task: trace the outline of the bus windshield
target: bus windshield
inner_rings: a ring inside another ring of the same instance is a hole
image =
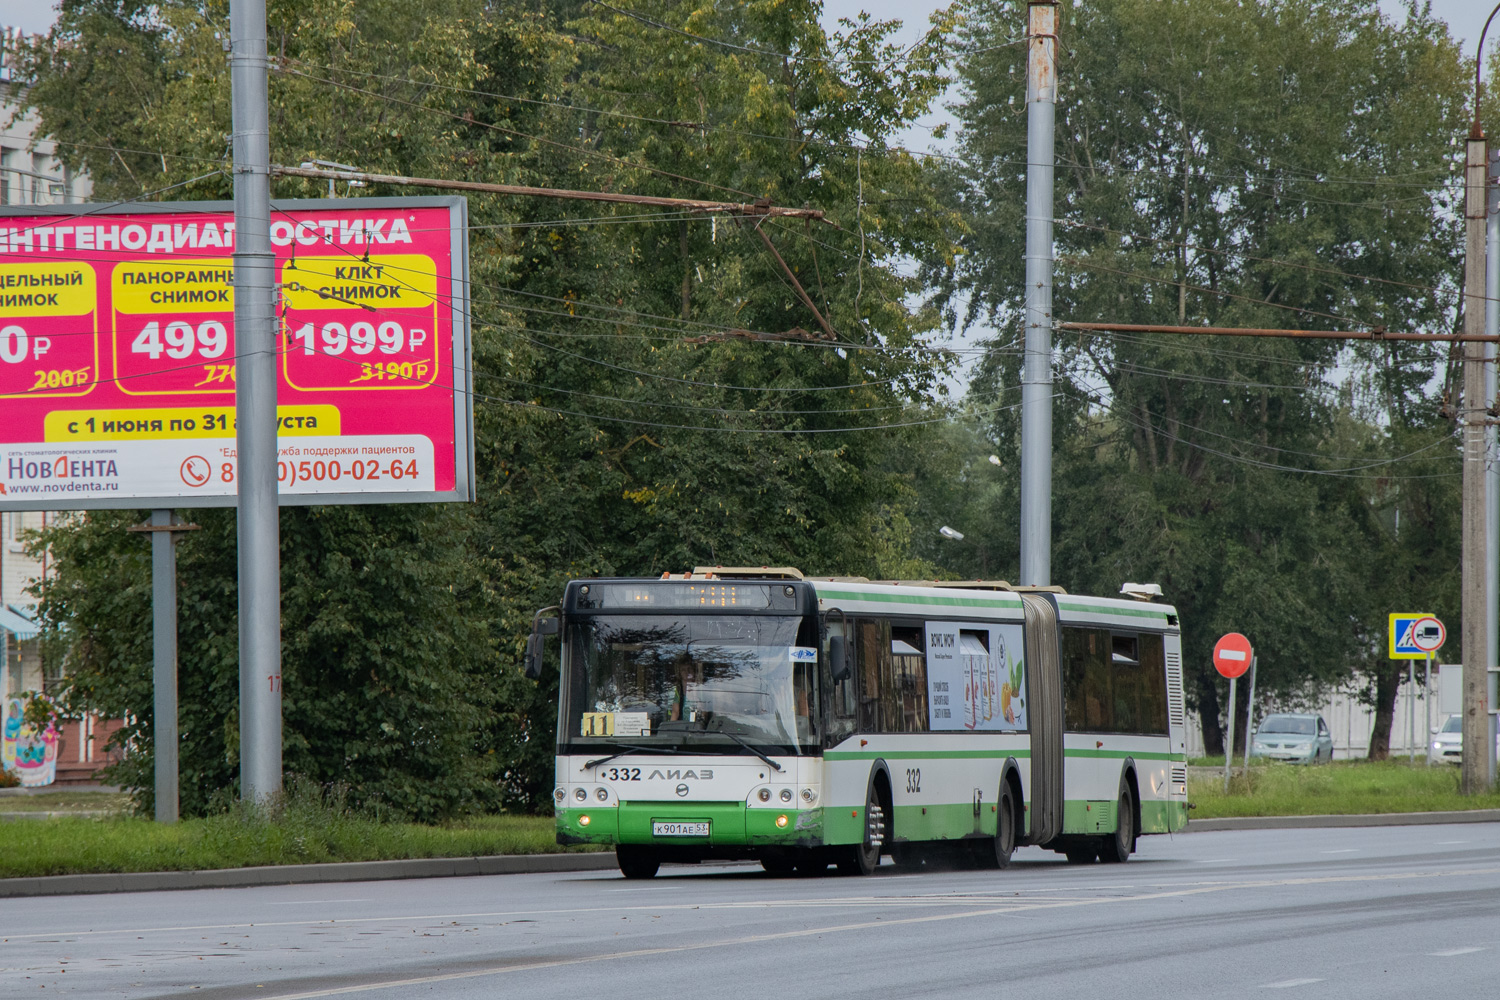
[[[797,616],[693,615],[673,616],[625,615],[575,618],[568,625],[566,687],[559,743],[603,747],[622,744],[643,748],[689,748],[696,753],[744,753],[747,745],[769,752],[794,753],[816,744],[816,648],[797,645],[802,620]]]

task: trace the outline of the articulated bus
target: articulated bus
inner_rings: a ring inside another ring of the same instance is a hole
[[[1040,845],[1078,863],[1127,860],[1139,835],[1175,831],[1186,823],[1186,769],[1180,628],[1174,607],[1151,599],[1152,586],[1121,598],[1096,598],[993,582],[879,582],[856,578],[806,578],[794,569],[714,568],[654,579],[588,579],[569,582],[560,606],[538,612],[527,647],[526,673],[539,676],[545,634],[562,639],[555,801],[558,843],[613,844],[624,876],[650,879],[662,863],[752,858],[774,873],[872,873],[885,854],[905,869],[936,863],[1005,867],[1017,845]]]

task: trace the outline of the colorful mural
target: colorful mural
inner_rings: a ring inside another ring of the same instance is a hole
[[[59,718],[51,700],[38,692],[24,692],[19,695],[5,698],[3,702],[3,718],[0,722],[0,765],[18,776],[23,787],[37,787],[49,785],[55,781],[60,739]]]

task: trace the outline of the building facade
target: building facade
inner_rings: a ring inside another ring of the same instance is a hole
[[[0,512],[0,712],[7,716],[1,721],[8,759],[14,756],[9,716],[16,712],[23,691],[57,695],[65,682],[62,666],[43,664],[35,612],[36,599],[29,589],[49,572],[46,552],[28,553],[26,532],[47,527],[63,514],[48,511]],[[39,121],[26,104],[13,75],[14,53],[27,36],[14,27],[0,27],[0,206],[71,204],[87,201],[92,188],[86,176],[73,173],[60,159],[56,142],[38,135]],[[45,784],[87,782],[104,759],[104,740],[120,724],[89,717],[60,720],[55,732],[45,733],[47,763]],[[14,760],[7,759],[6,767],[14,771]]]

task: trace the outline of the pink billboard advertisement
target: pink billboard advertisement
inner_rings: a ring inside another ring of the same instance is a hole
[[[103,209],[86,205],[0,212],[0,510],[233,505],[236,496],[234,274],[233,207],[225,203],[172,203]],[[277,259],[279,485],[282,503],[402,502],[473,499],[466,212],[463,198],[421,198],[274,202],[270,236]]]

